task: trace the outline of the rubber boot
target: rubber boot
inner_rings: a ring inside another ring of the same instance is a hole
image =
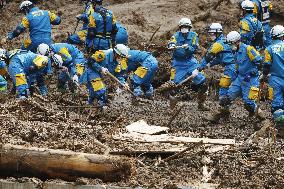
[[[206,93],[203,93],[199,92],[198,95],[198,100],[197,98],[198,102],[198,110],[203,111],[209,111],[210,109],[206,106],[205,105],[206,97]]]
[[[211,123],[217,123],[219,122],[221,118],[228,119],[230,115],[230,112],[228,107],[223,107],[219,109],[217,113],[212,116],[212,117],[208,119]]]

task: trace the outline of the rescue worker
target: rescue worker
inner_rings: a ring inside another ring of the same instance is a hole
[[[192,84],[193,82],[192,89],[198,92],[198,109],[205,111],[210,110],[204,105],[206,98],[206,94],[207,88],[206,83],[206,79],[204,75],[198,71],[199,67],[199,63],[194,56],[199,46],[199,41],[198,34],[192,30],[191,32],[192,26],[191,20],[188,18],[182,18],[179,22],[179,31],[174,34],[171,38],[168,44],[169,49],[173,50],[173,59],[171,72],[170,81],[174,83],[174,84],[178,84],[188,77],[193,75]]]
[[[98,51],[94,54],[91,57],[88,61],[87,72],[87,87],[89,91],[89,95],[88,102],[89,104],[93,104],[94,100],[97,99],[100,106],[105,107],[107,101],[106,94],[107,90],[105,85],[102,79],[108,72],[112,74],[119,79],[120,82],[125,85],[126,90],[130,87],[126,84],[125,75],[127,68],[127,63],[124,58],[128,57],[128,48],[121,49],[121,44],[117,44],[114,49],[102,50]]]
[[[273,44],[266,48],[265,53],[264,67],[263,72],[264,78],[268,78],[268,74],[270,74],[269,83],[270,88],[269,89],[269,97],[272,101],[271,110],[273,117],[280,134],[284,137],[284,93],[283,95],[284,87],[284,75],[283,77],[284,67],[283,63],[284,59],[284,27],[280,25],[275,25],[271,30],[271,35],[273,40]]]
[[[114,48],[116,32],[117,34],[116,20],[112,12],[106,8],[102,7],[102,0],[96,0],[92,2],[95,9],[95,12],[89,16],[89,23],[87,32],[86,43],[86,48],[88,52],[94,52],[98,50],[106,50],[112,47]]]
[[[78,21],[77,22],[81,21],[83,22],[83,26],[81,30],[74,34],[68,37],[67,42],[67,43],[80,45],[85,43],[86,39],[88,24],[89,20],[88,19],[90,15],[94,13],[94,9],[92,3],[93,0],[89,0],[87,1],[86,1],[84,13],[82,14],[77,15],[76,17]]]
[[[56,43],[49,46],[46,44],[40,44],[37,50],[39,54],[46,55],[52,58],[54,54],[56,54],[60,55],[63,61],[63,65],[61,66],[61,70],[59,71],[58,86],[59,91],[64,92],[66,91],[66,84],[68,81],[68,86],[70,91],[74,94],[76,87],[81,81],[82,83],[84,78],[81,77],[83,74],[85,68],[85,64],[86,62],[84,56],[84,55],[75,45],[64,43]]]
[[[6,77],[8,76],[7,67],[5,61],[6,55],[6,51],[4,49],[0,49],[0,93],[7,90],[7,82],[5,78]]]
[[[255,116],[261,119],[265,117],[264,116],[262,110],[257,106],[256,102],[259,97],[259,67],[261,66],[262,58],[259,53],[254,47],[241,43],[241,37],[239,33],[235,31],[231,31],[227,36],[227,41],[231,46],[232,50],[236,52],[235,56],[238,76],[232,83],[228,90],[227,95],[225,95],[223,99],[222,97],[219,102],[221,107],[218,113],[214,115],[210,121],[217,123],[222,117],[228,117],[230,113],[229,108],[232,101],[241,96],[244,102],[245,109],[249,112],[249,116]]]
[[[30,85],[30,78],[35,74],[39,73],[46,66],[48,62],[48,58],[47,57],[30,52],[23,52],[17,51],[19,52],[14,52],[11,54],[7,53],[5,58],[7,63],[8,62],[9,62],[8,69],[9,74],[13,81],[13,83],[16,88],[17,94],[17,98],[22,99],[28,98],[30,95],[29,89]]]
[[[272,4],[270,0],[250,0],[255,4],[253,12],[258,19],[258,20],[262,22],[262,24],[264,32],[264,36],[265,38],[264,43],[265,47],[268,47],[272,42],[271,36],[270,33],[270,20],[272,8]]]
[[[227,93],[228,89],[231,84],[231,82],[235,80],[237,75],[235,67],[235,63],[234,56],[233,52],[229,44],[227,43],[223,34],[223,28],[221,24],[219,23],[212,23],[209,28],[208,32],[209,36],[209,41],[213,42],[212,43],[205,56],[202,60],[201,62],[200,69],[201,70],[205,69],[206,67],[210,67],[221,64],[224,68],[225,67],[223,75],[221,77],[219,84],[220,88],[219,93],[219,98],[221,98],[228,94]]]
[[[49,11],[44,10],[40,10],[39,8],[34,6],[32,2],[28,1],[23,1],[20,5],[20,11],[24,13],[26,15],[22,20],[22,21],[13,32],[9,32],[8,35],[8,39],[11,40],[17,37],[27,29],[29,30],[30,34],[30,38],[26,39],[23,44],[21,48],[29,50],[33,52],[36,52],[36,50],[39,44],[43,43],[47,44],[51,44],[52,40],[51,35],[51,25],[56,25],[60,24],[61,20],[60,17]]]
[[[246,44],[254,46],[256,48],[262,48],[263,46],[263,32],[262,23],[257,19],[253,13],[254,8],[254,4],[253,2],[249,0],[246,0],[241,3],[241,7],[243,11],[243,17],[240,21],[240,27],[241,41]]]

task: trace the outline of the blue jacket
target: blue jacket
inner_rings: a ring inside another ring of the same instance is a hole
[[[88,28],[88,24],[89,20],[88,19],[90,15],[94,13],[94,10],[91,2],[87,2],[85,9],[83,14],[80,15],[79,19],[83,21],[83,25],[82,30],[87,30]]]
[[[223,34],[221,35],[220,35],[210,47],[207,52],[204,58],[202,59],[200,68],[205,68],[208,63],[210,63],[210,66],[212,66],[220,64],[223,66],[229,65],[231,64],[235,64],[235,61],[233,52],[230,46],[225,41]]]
[[[270,66],[270,70],[271,76],[275,76],[284,79],[284,63],[283,65],[284,59],[284,42],[280,40],[276,40],[273,45],[270,45],[265,51],[265,56],[264,65],[266,65]]]
[[[129,55],[131,56],[127,59],[128,71],[135,71],[138,67],[142,65],[142,63],[149,57],[153,55],[149,52],[137,50],[129,50]]]
[[[239,50],[237,51],[235,55],[236,57],[236,63],[238,75],[242,77],[251,76],[257,76],[258,74],[258,65],[261,63],[262,59],[261,55],[259,53],[254,47],[241,43],[240,46]]]
[[[247,14],[242,20],[241,18],[240,25],[240,30],[241,38],[242,42],[248,45],[251,45],[252,40],[256,33],[260,31],[263,31],[262,24],[254,15],[252,12],[251,14]]]
[[[29,29],[30,35],[30,39],[33,41],[40,40],[43,38],[51,39],[51,24],[56,25],[60,24],[61,20],[60,17],[56,16],[55,14],[45,10],[41,10],[37,7],[33,7],[30,11],[22,20],[21,24],[18,25],[15,31],[13,31],[13,37],[17,37],[18,36],[27,29]]]
[[[63,66],[75,66],[76,62],[74,61],[78,58],[84,58],[84,56],[82,52],[74,45],[65,43],[56,43],[51,45],[51,49],[54,53],[58,54],[62,57],[63,61]]]
[[[172,45],[181,46],[185,44],[188,44],[188,49],[180,48],[174,50],[173,54],[173,58],[179,60],[187,60],[191,59],[198,48],[199,44],[199,39],[197,33],[196,33],[192,31],[189,32],[185,38],[182,33],[179,31],[180,32],[176,32],[171,38],[168,44],[169,48]]]

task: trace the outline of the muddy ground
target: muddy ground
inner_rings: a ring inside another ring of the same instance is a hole
[[[86,97],[82,95],[74,96],[70,94],[62,95],[56,91],[55,75],[49,82],[49,90],[51,95],[45,99],[37,96],[28,101],[20,102],[12,96],[1,97],[0,114],[0,144],[8,143],[20,145],[70,150],[89,153],[103,153],[103,149],[94,145],[93,140],[97,139],[110,147],[113,151],[120,150],[172,148],[185,146],[173,144],[152,144],[118,141],[112,139],[112,135],[125,131],[124,127],[130,123],[143,119],[150,124],[162,126],[166,125],[175,110],[171,110],[167,100],[162,95],[156,94],[154,102],[150,104],[142,104],[138,106],[132,106],[130,102],[130,96],[124,93],[118,96],[111,93],[109,108],[104,114],[95,109],[65,108],[71,105],[77,106],[85,105]],[[160,157],[156,155],[137,154],[132,157],[143,163],[137,163],[137,172],[128,180],[109,184],[123,186],[141,186],[153,188],[162,187],[175,188],[176,185],[189,185],[198,187],[202,181],[204,164],[214,171],[208,183],[219,184],[219,188],[284,188],[284,164],[280,157],[284,157],[283,142],[280,138],[272,145],[263,145],[267,140],[262,140],[262,145],[240,145],[216,152],[208,152],[208,146],[197,147],[177,159],[164,164],[157,165]],[[198,0],[145,0],[141,1],[135,0],[120,1],[114,0],[104,2],[128,29],[130,36],[130,48],[149,49],[160,61],[159,71],[153,85],[158,86],[169,78],[170,53],[165,50],[164,45],[176,28],[176,24],[181,17],[188,16],[194,20],[194,29],[200,34],[201,44],[205,45],[204,29],[211,21],[224,23],[226,33],[232,29],[237,29],[238,17],[238,5],[225,1],[215,10],[208,11],[208,9],[214,5],[215,1]],[[207,104],[210,108],[210,112],[201,112],[197,110],[197,104],[194,96],[189,100],[184,101],[185,106],[179,115],[172,123],[170,134],[177,136],[185,136],[236,139],[237,143],[243,143],[257,130],[263,126],[261,122],[253,118],[248,118],[240,100],[236,101],[232,107],[232,117],[218,124],[212,124],[205,120],[216,111],[218,105],[213,84],[219,74],[220,68],[206,71],[211,87]],[[40,7],[62,13],[62,25],[54,27],[53,33],[56,42],[66,40],[67,33],[74,30],[76,20],[75,16],[83,9],[79,2],[71,0],[54,0],[41,3]],[[1,39],[20,22],[21,15],[17,13],[19,1],[13,1],[8,4],[5,9],[1,11],[0,33]],[[274,1],[275,9],[279,15],[274,17],[272,23],[283,23],[283,1]],[[10,49],[17,48],[24,36],[6,44],[2,39],[2,45]],[[265,111],[267,118],[271,118],[269,102],[261,102],[261,106]],[[98,180],[84,179],[84,182],[92,184],[103,182]],[[159,27],[160,27],[153,40],[149,41],[153,33]],[[207,10],[210,15],[203,15]],[[204,162],[205,157],[211,161]],[[53,182],[63,182],[58,179]],[[199,57],[203,54],[200,51]],[[18,180],[13,178],[9,180]]]

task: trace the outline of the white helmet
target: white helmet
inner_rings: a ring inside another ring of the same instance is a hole
[[[123,44],[117,44],[114,49],[114,50],[119,56],[127,58],[130,57],[129,52],[129,48]]]
[[[52,57],[53,60],[56,65],[60,67],[63,65],[63,60],[61,56],[57,54],[54,54]]]
[[[32,2],[27,0],[28,1],[23,1],[20,5],[20,10],[23,11],[27,8],[28,8],[34,4]]]
[[[43,43],[39,45],[37,49],[37,53],[41,55],[48,56],[50,52],[50,47],[46,44]]]
[[[281,25],[277,25],[273,27],[270,32],[271,36],[275,38],[283,37],[284,35],[284,27]]]
[[[179,22],[179,27],[184,26],[192,27],[192,23],[190,19],[188,18],[182,18]]]
[[[2,60],[2,61],[6,59],[7,57],[7,51],[4,49],[0,48],[0,60]]]
[[[211,33],[222,33],[223,32],[223,28],[221,24],[219,23],[212,23],[209,28],[208,32]]]
[[[253,10],[254,8],[254,3],[253,2],[249,0],[246,0],[242,2],[241,5],[242,9],[247,10]]]
[[[234,43],[238,41],[240,41],[241,37],[241,35],[236,31],[233,31],[229,32],[226,39],[228,43]]]

